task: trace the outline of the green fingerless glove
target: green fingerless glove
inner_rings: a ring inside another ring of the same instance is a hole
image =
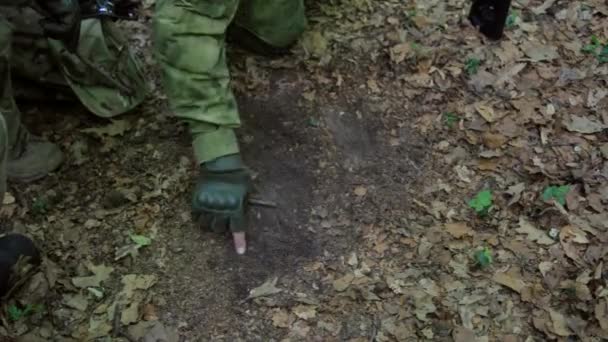
[[[235,154],[219,158],[201,165],[201,172],[193,195],[192,208],[193,212],[198,219],[199,224],[205,228],[219,233],[227,231],[236,232],[241,232],[245,230],[246,226],[245,214],[248,194],[251,186],[251,178],[244,165],[239,154]]]

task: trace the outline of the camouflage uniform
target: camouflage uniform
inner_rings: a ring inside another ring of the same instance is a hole
[[[126,112],[141,103],[146,95],[146,85],[140,64],[129,51],[127,42],[112,21],[97,18],[82,20],[78,48],[74,53],[68,51],[62,42],[46,38],[44,32],[39,23],[42,17],[40,9],[29,1],[10,0],[4,1],[0,0],[0,109],[3,119],[0,125],[0,167],[0,176],[6,171],[5,165],[6,157],[11,158],[27,143],[27,130],[21,125],[20,112],[15,103],[13,81],[17,78],[42,85],[47,89],[66,90],[70,91],[93,113],[102,117],[110,117]],[[4,179],[0,179],[0,191],[4,188]]]
[[[252,34],[269,46],[281,48],[287,47],[295,42],[303,31],[306,25],[303,0],[157,0],[154,26],[156,47],[163,72],[164,85],[171,106],[176,115],[188,123],[192,134],[194,151],[198,162],[203,163],[223,156],[240,153],[233,129],[240,125],[239,113],[230,84],[230,76],[226,61],[225,40],[229,26],[233,25]]]

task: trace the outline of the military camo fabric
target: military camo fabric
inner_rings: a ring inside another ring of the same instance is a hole
[[[196,158],[200,164],[223,156],[238,153],[239,149],[233,129],[240,125],[239,113],[230,84],[230,77],[226,59],[225,43],[228,29],[232,24],[252,34],[266,44],[278,48],[286,47],[294,43],[306,27],[306,21],[303,0],[157,0],[154,22],[155,43],[163,73],[164,85],[171,106],[176,115],[188,123],[193,137],[193,145]]]
[[[78,48],[74,53],[68,52],[61,42],[46,38],[39,23],[42,16],[36,6],[28,1],[10,0],[0,0],[0,110],[2,117],[0,124],[0,191],[5,188],[4,176],[6,155],[17,154],[27,133],[21,124],[21,114],[15,103],[15,84],[28,84],[59,92],[69,92],[94,114],[103,117],[110,117],[124,113],[141,103],[147,94],[147,89],[143,71],[139,62],[132,54],[125,39],[114,23],[106,19],[90,18],[82,21]],[[19,89],[19,94],[27,96],[34,95],[34,88]]]

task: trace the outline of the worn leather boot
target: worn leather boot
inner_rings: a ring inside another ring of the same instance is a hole
[[[28,134],[23,139],[23,143],[19,144],[11,152],[7,161],[7,177],[10,181],[25,182],[31,182],[42,178],[59,167],[63,161],[63,154],[58,146],[42,138]]]

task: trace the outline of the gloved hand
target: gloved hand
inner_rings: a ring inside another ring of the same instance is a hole
[[[237,253],[244,254],[246,250],[246,242],[245,237],[246,221],[245,214],[248,194],[251,186],[251,180],[239,154],[219,158],[201,165],[201,173],[194,194],[192,204],[193,213],[198,217],[198,222],[205,228],[219,233],[228,231],[232,232]]]
[[[75,51],[78,45],[78,41],[80,33],[81,13],[78,0],[38,0],[39,5],[46,11],[46,17],[40,21],[40,24],[49,38],[55,39],[64,42],[67,48],[71,51]]]

